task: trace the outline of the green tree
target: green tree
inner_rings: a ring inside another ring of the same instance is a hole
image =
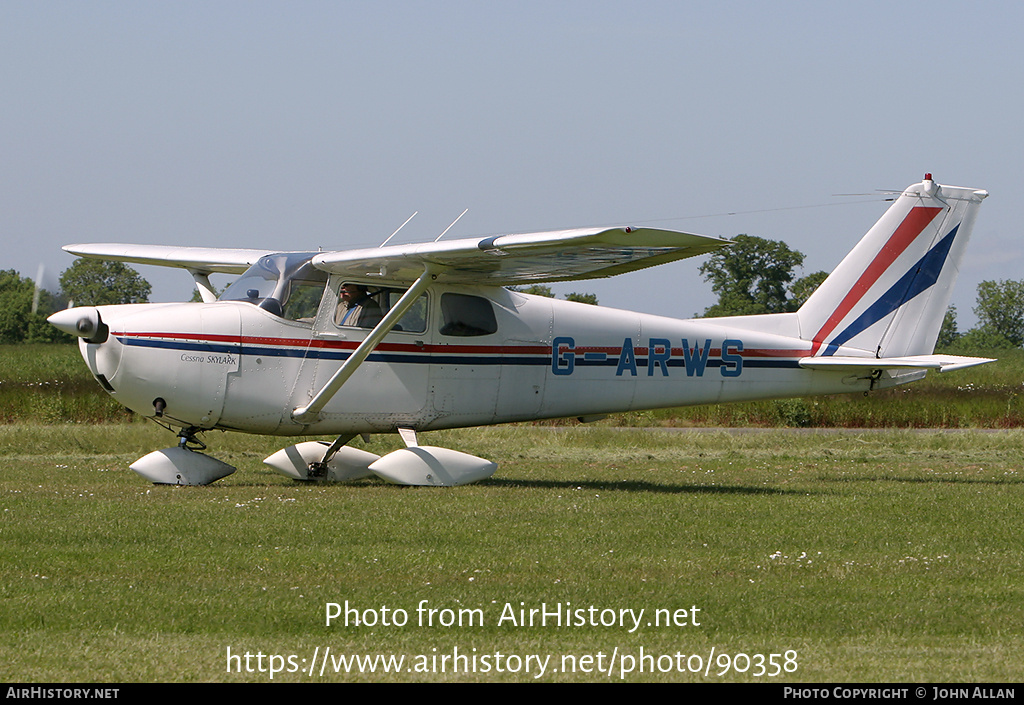
[[[1024,280],[1002,280],[998,281],[986,280],[979,284],[977,290],[977,303],[973,310],[979,320],[978,329],[987,329],[991,333],[1001,335],[1015,347],[1024,346]]]
[[[958,330],[956,306],[951,304],[947,309],[943,321],[936,343],[936,349],[944,349],[953,345],[962,337]]]
[[[790,298],[790,310],[797,310],[803,305],[810,296],[824,281],[828,277],[829,273],[824,271],[818,271],[797,279],[789,288]]]
[[[952,351],[956,353],[973,354],[982,351],[1011,350],[1018,346],[1008,339],[1000,332],[988,326],[981,326],[972,329],[959,337],[951,347]]]
[[[733,245],[715,252],[699,267],[705,281],[711,282],[712,289],[719,297],[718,302],[705,311],[704,316],[718,316],[775,313],[793,310],[792,303],[787,294],[787,287],[794,277],[794,269],[801,266],[804,260],[804,254],[791,249],[783,242],[742,234],[735,237]]]
[[[77,306],[88,305],[102,305],[132,303],[147,303],[152,286],[133,269],[120,262],[107,261],[94,259],[79,259],[60,276],[60,282],[64,296]]]
[[[598,305],[598,299],[595,293],[583,293],[573,292],[566,295],[565,300],[594,305]]]
[[[35,285],[31,279],[23,277],[14,270],[0,271],[0,343],[43,342],[71,341],[72,337],[61,332],[46,322],[46,317],[58,308],[54,295],[41,289],[36,311],[32,311],[35,292]]]
[[[557,298],[549,286],[537,284],[531,285],[515,285],[507,287],[511,291],[550,298]],[[588,293],[573,292],[565,295],[565,300],[595,305],[599,304],[596,294]]]
[[[555,298],[554,294],[549,286],[534,284],[532,285],[518,285],[508,287],[510,290],[526,294],[546,297],[549,298]]]

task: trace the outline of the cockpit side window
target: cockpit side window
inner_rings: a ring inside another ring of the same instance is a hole
[[[489,335],[497,332],[497,323],[491,302],[484,298],[470,295],[451,293],[445,293],[441,297],[442,326],[439,333],[446,336],[467,337]]]
[[[397,303],[406,290],[401,289],[345,282],[339,288],[338,304],[335,311],[334,322],[337,327],[373,328]],[[426,331],[427,295],[423,294],[415,302],[410,310],[406,312],[393,329],[394,331],[420,333]]]
[[[318,309],[324,294],[325,282],[296,278],[290,282],[288,295],[283,306],[282,317],[286,319],[306,323],[312,323],[316,317]]]

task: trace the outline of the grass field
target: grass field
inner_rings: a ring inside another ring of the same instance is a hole
[[[126,468],[131,461],[172,441],[170,434],[142,423],[0,424],[0,671],[5,681],[269,681],[271,664],[283,669],[274,681],[532,681],[544,656],[545,681],[846,681],[1017,682],[1024,676],[1024,551],[1020,510],[1024,503],[1024,431],[770,431],[740,433],[517,426],[426,434],[426,441],[498,460],[497,477],[478,485],[449,489],[397,487],[370,481],[347,485],[300,485],[266,470],[259,461],[281,444],[274,439],[212,433],[210,448],[240,471],[210,487],[151,487]],[[526,626],[497,623],[507,603],[516,609],[557,605],[604,610],[645,609],[640,626]],[[406,658],[400,673],[355,673],[299,673],[329,646],[331,654],[395,655]],[[347,602],[374,619],[408,613],[406,626],[325,625],[326,604]],[[437,620],[462,614],[464,626],[419,626],[417,608],[424,599]],[[657,609],[701,625],[647,626]],[[455,651],[477,659],[478,673],[452,672]],[[650,658],[647,673],[621,673],[642,651]],[[397,438],[373,437],[370,450],[394,449]],[[229,672],[228,648],[243,659]]]

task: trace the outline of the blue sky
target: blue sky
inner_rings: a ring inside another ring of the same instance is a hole
[[[741,232],[785,241],[808,255],[804,271],[832,268],[886,207],[878,196],[833,196],[902,188],[932,171],[939,182],[989,189],[954,298],[963,329],[972,324],[975,287],[983,279],[1024,278],[1020,229],[1010,212],[1019,198],[1010,182],[1022,161],[1021,114],[1024,62],[1018,42],[1024,7],[1017,3],[964,3],[408,2],[6,2],[0,8],[0,231],[6,249],[1,267],[32,276],[42,262],[51,287],[72,258],[59,250],[63,243],[105,241],[292,249],[337,249],[378,244],[412,213],[420,212],[395,241],[433,240],[465,207],[470,209],[446,238],[605,224],[645,224],[729,237]],[[686,317],[714,303],[692,260],[604,281],[557,285],[557,291],[595,291],[604,305]],[[188,298],[192,287],[187,273],[143,267],[157,300]]]

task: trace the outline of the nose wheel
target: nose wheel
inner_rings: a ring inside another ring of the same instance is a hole
[[[191,426],[193,427],[182,428],[178,434],[178,447],[182,449],[194,451],[201,451],[206,449],[208,446],[195,435],[203,431],[199,427]]]

